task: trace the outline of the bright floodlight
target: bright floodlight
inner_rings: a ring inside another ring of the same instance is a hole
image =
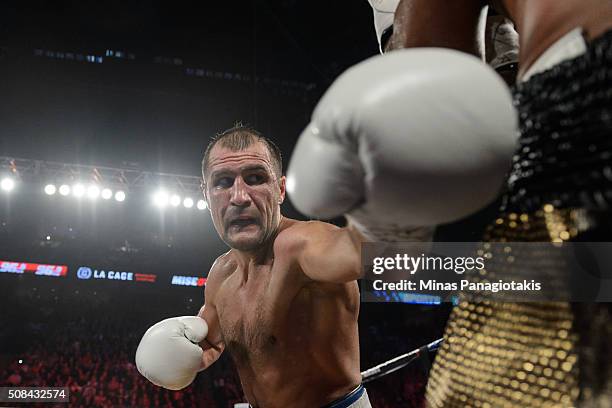
[[[125,200],[126,196],[125,192],[120,190],[116,192],[114,198],[115,196],[115,200],[119,202],[123,202]]]
[[[194,204],[193,199],[192,199],[188,197],[184,199],[183,204],[185,208],[192,208]]]
[[[0,186],[2,189],[3,190],[8,192],[14,189],[15,183],[13,179],[8,177],[4,178],[3,178],[0,183]]]
[[[109,188],[104,188],[101,193],[101,197],[106,200],[110,199],[113,195],[112,190],[108,189]]]
[[[161,207],[165,207],[168,203],[169,199],[168,194],[164,191],[162,190],[158,190],[153,196],[153,201],[156,206]]]
[[[81,184],[75,184],[72,189],[73,195],[76,197],[82,197],[85,193],[85,187]]]
[[[53,184],[49,184],[44,187],[44,192],[48,195],[53,195],[56,193],[57,189],[55,185]]]
[[[202,200],[199,200],[197,203],[197,208],[200,210],[205,210],[207,208],[207,204],[206,201]]]
[[[65,184],[63,185],[61,185],[59,189],[59,193],[64,196],[66,196],[70,194],[70,186],[69,186]]]
[[[178,195],[174,194],[176,195],[172,195],[172,196],[170,199],[170,204],[175,207],[176,207],[181,204],[181,199]]]
[[[87,196],[91,199],[97,199],[100,194],[100,190],[98,186],[94,185],[90,185],[87,190]]]

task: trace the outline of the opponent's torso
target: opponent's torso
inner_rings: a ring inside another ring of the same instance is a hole
[[[490,242],[522,242],[608,241],[612,235],[612,174],[610,163],[612,156],[612,87],[612,31],[590,43],[584,55],[558,63],[549,70],[537,74],[514,90],[521,134],[507,184],[503,207],[482,238]],[[489,301],[480,303],[463,302],[452,313],[445,335],[448,340],[439,352],[428,383],[428,402],[431,407],[498,406],[608,406],[612,400],[611,363],[606,347],[597,342],[597,338],[609,338],[612,331],[609,321],[612,309],[606,304],[554,302],[540,303],[506,303]],[[514,277],[523,273],[509,258],[492,255],[494,263],[488,264],[488,274]],[[552,275],[561,289],[566,289],[571,276]],[[533,255],[524,258],[536,264],[537,258]]]
[[[237,366],[245,394],[252,405],[265,407],[282,406],[319,406],[340,396],[349,391],[360,381],[357,323],[359,296],[356,282],[341,285],[316,283],[305,281],[299,270],[293,270],[281,255],[268,265],[250,265],[244,281],[245,272],[237,267],[225,278],[216,295],[216,306],[224,341]]]
[[[612,4],[607,0],[565,0],[561,2],[554,0],[534,0],[530,1],[514,0],[501,0],[518,29],[520,37],[520,60],[519,77],[523,76],[531,66],[551,45],[568,32],[577,27],[582,27],[587,38],[592,39],[597,38],[612,27]]]

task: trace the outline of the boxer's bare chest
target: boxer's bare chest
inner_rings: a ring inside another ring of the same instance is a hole
[[[286,320],[282,311],[290,301],[291,293],[295,293],[295,288],[288,287],[283,275],[287,272],[280,270],[274,270],[276,276],[272,276],[272,267],[268,265],[252,267],[248,272],[248,279],[243,279],[243,271],[236,271],[228,277],[217,297],[217,311],[219,318],[221,330],[226,346],[237,362],[250,365],[258,360],[271,357],[277,352],[279,338],[285,330]],[[286,284],[282,289],[278,286],[282,284]]]

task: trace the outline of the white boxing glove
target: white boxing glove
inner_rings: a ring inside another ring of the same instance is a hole
[[[349,69],[332,84],[315,109],[310,123],[299,138],[288,168],[287,190],[296,208],[307,215],[328,219],[344,214],[359,226],[374,228],[385,225],[406,226],[431,226],[458,220],[484,207],[497,197],[509,167],[517,138],[517,120],[510,93],[503,81],[492,69],[476,58],[457,51],[434,48],[414,48],[373,57]]]
[[[191,384],[202,367],[203,361],[203,349],[197,344],[205,339],[208,333],[208,327],[204,319],[197,316],[182,316],[168,319],[158,322],[147,330],[141,340],[136,352],[136,365],[139,372],[154,384],[172,390],[180,390]]]

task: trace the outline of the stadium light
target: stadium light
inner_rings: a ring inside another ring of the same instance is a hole
[[[93,199],[97,199],[100,194],[100,190],[98,186],[93,184],[89,186],[87,190],[87,194],[88,198]]]
[[[5,191],[9,192],[14,189],[15,185],[15,183],[13,179],[9,177],[6,177],[1,180],[0,185],[1,189]]]
[[[121,190],[118,190],[115,194],[114,196],[116,201],[121,202],[122,202],[125,200],[126,196],[125,192]]]
[[[104,188],[101,193],[101,197],[106,200],[110,199],[113,195],[113,194],[112,190],[108,189],[109,188]]]
[[[63,184],[65,185],[61,185],[59,189],[59,193],[63,196],[65,196],[69,195],[71,190],[69,185]]]
[[[199,200],[197,203],[197,208],[200,210],[205,210],[207,208],[207,204],[206,201],[202,200]]]
[[[74,185],[73,184],[72,191],[73,195],[78,198],[82,197],[85,193],[85,188],[82,184],[78,183]]]
[[[172,196],[170,199],[170,204],[174,207],[180,206],[181,200],[180,196],[176,195],[172,195]]]
[[[163,190],[158,190],[153,196],[153,203],[157,206],[161,208],[165,207],[168,203],[169,198],[167,193]]]
[[[193,199],[192,199],[188,197],[184,199],[183,204],[185,208],[192,208],[194,204]]]
[[[44,192],[48,195],[53,195],[56,193],[57,189],[55,185],[53,184],[47,184],[44,188]]]

